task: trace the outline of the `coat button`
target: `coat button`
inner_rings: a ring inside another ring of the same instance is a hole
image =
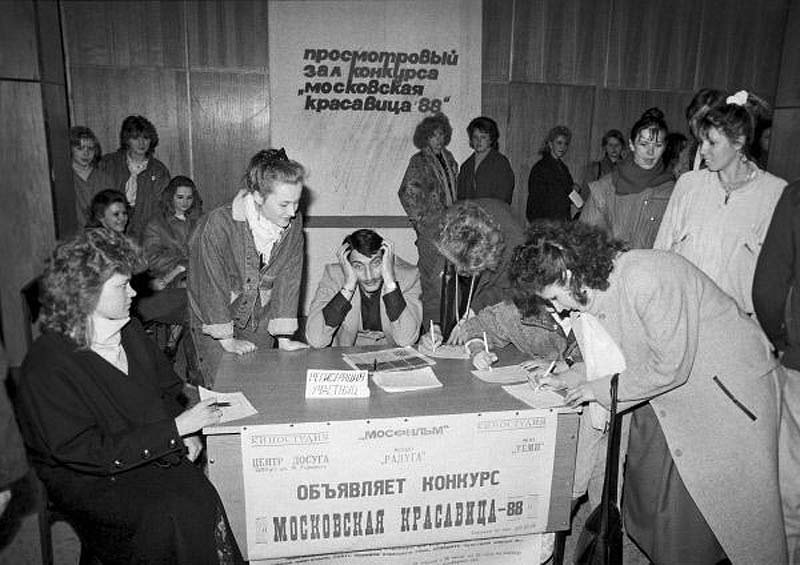
[[[173,448],[177,446],[177,442],[175,439],[171,439],[169,442],[169,447]]]
[[[142,453],[142,457],[145,459],[149,459],[151,457],[151,453],[148,449],[144,449]]]
[[[674,451],[674,455],[677,457],[681,457],[683,454],[682,450],[681,449],[677,449]]]
[[[113,465],[117,468],[121,468],[123,465],[122,461],[118,459],[116,460],[114,460]]]
[[[599,313],[597,317],[598,319],[603,320],[607,317],[606,316],[604,313]]]

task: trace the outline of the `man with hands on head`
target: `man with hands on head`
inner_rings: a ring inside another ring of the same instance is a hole
[[[404,346],[417,342],[422,318],[421,289],[418,269],[394,254],[394,244],[372,230],[360,229],[348,235],[336,253],[338,262],[327,265],[311,305],[306,325],[306,337],[311,347],[344,346],[384,344]]]

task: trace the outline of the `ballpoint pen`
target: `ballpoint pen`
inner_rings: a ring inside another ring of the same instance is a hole
[[[554,359],[549,366],[545,373],[538,379],[528,375],[528,380],[530,385],[535,389],[541,388],[541,379],[545,378],[551,375],[557,363],[558,359]]]
[[[227,407],[231,406],[231,403],[230,402],[220,401],[221,402],[216,402],[212,403],[212,406],[219,407]]]
[[[484,349],[487,355],[487,358],[489,355],[489,350],[487,336],[486,332],[484,330],[483,335],[483,339]],[[491,371],[493,370],[491,364],[489,364],[489,370]],[[489,360],[490,362],[490,359],[486,359]]]
[[[430,334],[431,350],[434,354],[435,353],[436,347],[434,337],[434,324],[432,318],[430,321]]]

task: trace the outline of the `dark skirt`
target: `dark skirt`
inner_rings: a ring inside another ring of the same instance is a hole
[[[68,515],[81,540],[103,564],[182,564],[191,565],[244,563],[232,534],[223,508],[217,492],[199,468],[184,459],[176,465],[154,463],[110,477],[104,477],[85,482],[81,492],[62,493],[56,485],[47,485],[50,496],[62,511]]]
[[[623,517],[627,532],[653,563],[682,565],[695,564],[716,564],[727,559],[715,535],[703,517],[687,490],[675,465],[659,422],[649,403],[633,411],[625,469],[623,501]]]

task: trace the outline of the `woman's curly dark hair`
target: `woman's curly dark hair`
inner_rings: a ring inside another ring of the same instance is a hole
[[[572,294],[579,303],[586,304],[587,298],[584,288],[604,290],[608,288],[608,278],[613,269],[613,260],[619,252],[627,249],[626,244],[619,240],[611,239],[605,231],[579,222],[538,221],[531,224],[527,232],[526,242],[515,249],[512,258],[509,277],[517,295],[515,302],[526,315],[526,309],[532,301],[530,295],[539,293],[546,287],[552,284],[569,285]],[[568,280],[567,269],[572,275]]]
[[[88,347],[91,341],[89,317],[96,307],[104,283],[116,273],[127,275],[133,273],[139,259],[139,251],[135,244],[125,236],[104,228],[88,229],[71,239],[58,245],[49,259],[41,280],[42,329],[67,336],[83,347]]]
[[[440,112],[430,116],[425,117],[416,127],[413,138],[413,142],[416,148],[423,149],[428,146],[428,140],[434,135],[437,130],[441,130],[444,136],[444,146],[449,145],[452,135],[452,128],[448,118],[445,114]]]
[[[458,203],[449,208],[445,214],[437,245],[442,254],[455,265],[458,271],[464,273],[476,274],[486,270],[495,270],[500,263],[506,245],[503,231],[487,212],[475,203],[466,201]]]

